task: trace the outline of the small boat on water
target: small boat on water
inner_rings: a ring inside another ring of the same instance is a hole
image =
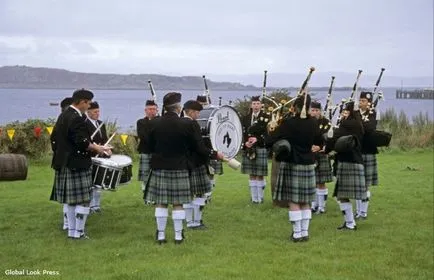
[[[49,102],[49,105],[52,106],[59,106],[59,103],[57,102]]]

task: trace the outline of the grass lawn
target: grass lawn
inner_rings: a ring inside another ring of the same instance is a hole
[[[261,205],[251,205],[246,176],[225,167],[225,175],[218,177],[212,202],[206,209],[204,220],[208,227],[205,231],[186,231],[186,242],[181,245],[174,245],[172,220],[168,219],[167,244],[160,246],[154,242],[155,227],[154,208],[143,205],[140,184],[136,180],[114,192],[103,192],[102,197],[103,212],[89,216],[86,229],[91,240],[67,240],[66,233],[61,230],[62,206],[49,200],[54,174],[47,163],[31,162],[27,181],[0,182],[0,270],[0,279],[22,278],[5,275],[5,270],[44,270],[57,271],[61,275],[32,277],[43,279],[272,279],[433,279],[433,150],[406,152],[391,152],[378,155],[381,186],[373,188],[368,220],[358,222],[358,230],[354,232],[340,232],[335,229],[344,221],[334,199],[328,199],[328,212],[324,215],[313,217],[310,229],[311,241],[304,243],[293,243],[288,241],[291,230],[286,209],[272,208],[269,184],[266,190],[266,202]],[[331,194],[334,184],[329,184]],[[137,175],[137,162],[134,170]]]

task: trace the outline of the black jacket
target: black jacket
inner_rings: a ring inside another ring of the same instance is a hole
[[[139,153],[144,154],[149,154],[150,152],[148,145],[149,146],[147,141],[150,127],[150,121],[148,117],[144,117],[146,118],[139,119],[136,126],[137,128],[137,135],[139,140],[138,151]]]
[[[190,151],[188,156],[189,160],[189,166],[196,167],[209,164],[209,160],[211,159],[215,159],[216,153],[213,149],[208,146],[207,146],[206,142],[202,136],[200,137],[200,141],[197,135],[197,134],[201,135],[200,126],[197,121],[194,120],[188,117],[183,117],[189,122],[191,122],[190,126],[191,125],[196,136],[198,142],[198,146],[200,151]]]
[[[335,129],[333,134],[333,138],[328,140],[327,143],[325,152],[328,153],[334,149],[334,145],[339,137],[351,135],[355,136],[360,143],[362,143],[363,136],[364,134],[364,130],[361,122],[358,117],[351,116],[346,119],[343,119],[340,123],[339,128]],[[363,164],[363,161],[361,153],[361,145],[358,145],[357,147],[348,152],[342,153],[336,153],[336,161],[346,162],[357,163]],[[355,111],[354,114],[358,114]]]
[[[161,117],[150,121],[150,127],[147,139],[149,146],[149,150],[152,154],[151,163],[151,168],[155,170],[161,169],[164,170],[185,170],[193,168],[189,154],[196,153],[203,157],[211,157],[211,150],[205,147],[201,137],[199,125],[194,121],[184,118],[180,118],[176,113],[170,112],[165,114]]]
[[[91,142],[100,145],[104,145],[108,140],[108,138],[105,124],[103,124],[100,130],[95,135],[93,139],[91,139]],[[85,122],[86,122],[86,126],[88,130],[89,135],[92,136],[92,135],[96,130],[97,129],[90,119],[87,118]],[[96,153],[92,152],[91,153],[91,157],[96,156]],[[98,126],[103,122],[99,120],[98,120],[97,119]]]
[[[57,170],[66,167],[73,169],[87,169],[92,166],[91,155],[87,150],[90,143],[90,135],[85,122],[87,116],[83,115],[81,116],[76,110],[69,106],[63,113],[61,113],[57,120],[51,136],[51,140],[53,152],[52,167]]]
[[[369,110],[363,113],[360,110],[359,112],[362,122],[364,130],[364,134],[362,142],[362,154],[376,154],[379,152],[375,143],[374,136],[376,130],[377,124],[376,115],[376,111],[374,111],[370,112]]]
[[[266,113],[261,110],[258,115],[256,122],[252,123],[252,116],[253,112],[251,112],[247,115],[241,118],[243,129],[243,137],[244,139],[242,148],[245,149],[245,145],[244,145],[247,141],[249,137],[256,137],[257,141],[255,145],[257,147],[265,147],[265,138],[267,134],[267,124],[271,119],[271,115],[268,113]]]
[[[294,164],[307,165],[314,164],[315,160],[314,155],[311,150],[313,144],[320,146],[322,142],[319,126],[317,121],[315,118],[309,117],[302,119],[298,116],[294,116],[285,119],[267,139],[267,146],[270,147],[277,141],[283,139],[287,140],[291,146],[290,158],[284,159],[283,160]]]

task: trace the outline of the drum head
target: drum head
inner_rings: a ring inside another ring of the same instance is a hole
[[[117,163],[114,161],[108,158],[102,158],[92,157],[92,162],[94,165],[98,165],[104,167],[111,168],[115,168],[115,169],[119,168]]]
[[[125,155],[120,155],[114,154],[116,155],[111,155],[110,160],[115,161],[118,167],[124,167],[132,164],[132,161],[130,157]]]
[[[226,105],[214,110],[212,114],[212,118],[210,120],[210,138],[213,149],[222,152],[226,157],[231,159],[235,157],[239,151],[241,147],[243,138],[242,130],[242,126],[240,118],[237,112],[233,107]]]

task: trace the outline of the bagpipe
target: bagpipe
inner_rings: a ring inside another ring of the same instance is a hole
[[[272,115],[271,121],[268,123],[267,128],[268,132],[271,133],[281,124],[284,119],[288,117],[291,113],[283,114],[283,109],[288,106],[292,104],[297,98],[306,94],[306,88],[308,84],[315,69],[314,67],[310,67],[309,72],[300,89],[295,97],[286,102],[282,104],[277,104],[276,102],[276,108],[273,108],[271,112],[271,117]]]

